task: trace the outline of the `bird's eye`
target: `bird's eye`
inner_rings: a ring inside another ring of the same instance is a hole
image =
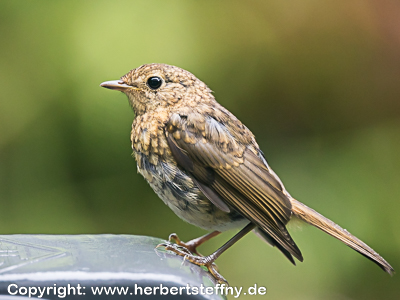
[[[152,77],[151,77],[147,80],[147,84],[151,89],[155,90],[159,88],[162,84],[162,79],[160,77],[154,76]]]

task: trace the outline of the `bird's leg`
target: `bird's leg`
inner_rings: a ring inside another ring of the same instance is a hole
[[[170,244],[161,244],[158,246],[164,246],[166,250],[169,250],[179,255],[184,257],[184,259],[189,261],[199,266],[205,266],[213,276],[219,283],[227,283],[223,276],[218,273],[216,266],[214,262],[220,255],[249,232],[254,229],[257,225],[250,223],[245,227],[233,237],[226,243],[213,253],[207,256],[196,256],[185,251],[180,249],[174,245]],[[207,237],[207,235],[205,236],[198,239],[201,239]]]
[[[175,244],[186,249],[191,253],[189,254],[195,254],[199,256],[203,256],[197,251],[197,247],[198,247],[205,242],[221,233],[220,231],[214,231],[198,238],[189,241],[185,243],[185,242],[181,241],[177,234],[176,233],[170,234],[169,238],[169,242],[173,244]]]

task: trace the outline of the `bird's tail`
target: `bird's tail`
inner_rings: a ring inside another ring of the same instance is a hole
[[[355,250],[375,263],[385,271],[391,275],[394,273],[394,270],[389,263],[370,247],[356,237],[351,234],[345,229],[341,228],[341,227],[322,215],[298,201],[294,199],[291,199],[292,205],[292,210],[295,216],[309,224],[314,226],[325,232],[330,235],[336,238]]]

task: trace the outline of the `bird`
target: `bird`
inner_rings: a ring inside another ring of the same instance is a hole
[[[314,226],[341,241],[375,263],[386,272],[392,275],[395,271],[386,260],[362,241],[335,223],[294,198],[290,195],[279,178],[269,165],[253,134],[242,122],[223,106],[217,102],[210,88],[190,72],[175,66],[158,63],[140,65],[119,79],[101,83],[101,87],[122,92],[126,95],[135,115],[130,136],[138,171],[145,179],[153,190],[174,213],[186,222],[211,232],[185,243],[175,234],[170,235],[168,241],[157,246],[171,251],[197,265],[206,267],[216,281],[227,283],[226,279],[220,274],[214,262],[224,252],[249,232],[252,231],[272,246],[276,247],[295,266],[295,259],[302,262],[304,257],[287,229],[288,222],[295,218]],[[211,254],[204,257],[197,251],[197,247],[220,233],[232,229],[241,230],[221,247]]]

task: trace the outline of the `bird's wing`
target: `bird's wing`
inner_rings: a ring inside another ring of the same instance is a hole
[[[224,120],[209,114],[202,114],[195,111],[189,112],[183,113],[173,113],[167,124],[165,132],[170,149],[178,164],[182,168],[189,174],[208,199],[223,211],[236,210],[266,232],[280,245],[290,253],[301,261],[303,259],[300,251],[290,236],[285,226],[291,217],[291,204],[278,177],[269,168],[255,142],[252,133],[231,114]],[[229,113],[225,110],[225,115]]]

